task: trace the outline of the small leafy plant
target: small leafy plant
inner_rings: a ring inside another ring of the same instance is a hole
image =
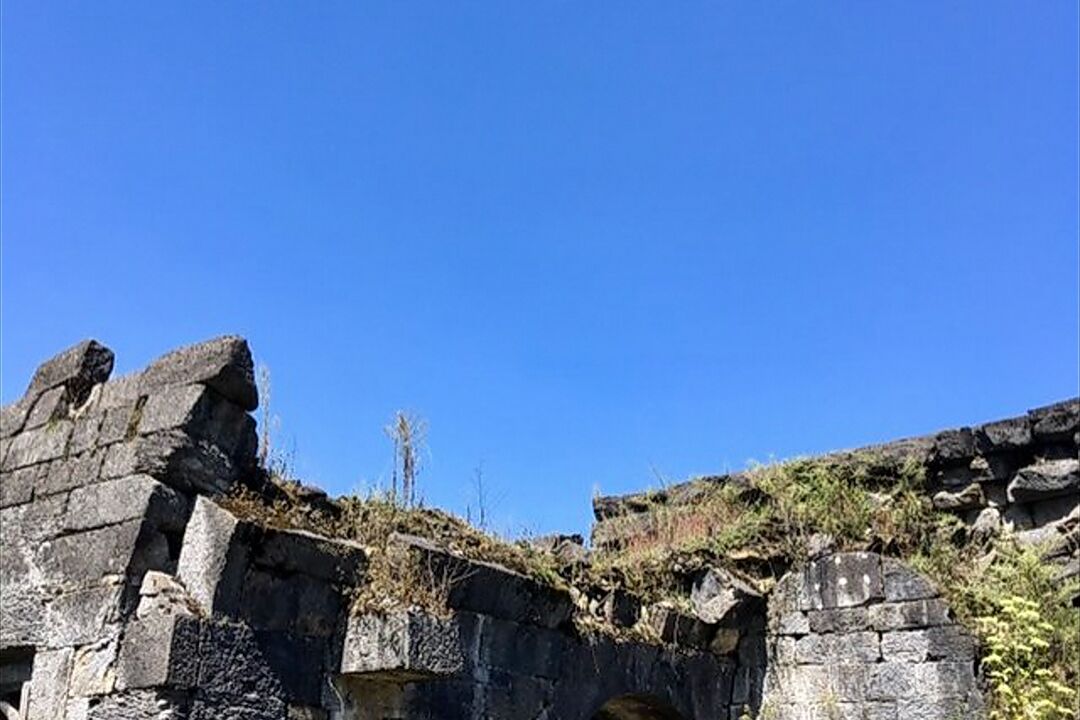
[[[1010,595],[1001,600],[997,615],[979,617],[978,624],[988,652],[982,661],[993,691],[993,700],[990,716],[992,720],[1055,720],[1075,717],[1077,692],[1059,680],[1051,659],[1052,641],[1057,628],[1043,618],[1038,601],[1016,595]]]

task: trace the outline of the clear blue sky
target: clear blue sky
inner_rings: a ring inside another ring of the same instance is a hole
[[[224,333],[243,333],[271,372],[282,443],[296,442],[298,472],[337,494],[389,473],[389,447],[380,430],[397,407],[428,418],[430,454],[420,485],[429,502],[462,512],[475,465],[483,463],[499,528],[587,530],[594,487],[611,494],[656,485],[654,469],[670,479],[743,467],[747,460],[815,453],[1014,414],[1078,391],[1078,19],[1076,2],[712,2],[58,3],[9,0],[3,4],[2,211],[2,396],[17,399],[38,362],[83,337],[96,336],[117,351],[119,372],[134,369],[172,347]]]

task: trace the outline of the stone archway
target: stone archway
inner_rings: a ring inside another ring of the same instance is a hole
[[[629,694],[616,697],[609,700],[592,716],[591,720],[683,720],[682,716],[668,704],[652,696],[635,694]]]

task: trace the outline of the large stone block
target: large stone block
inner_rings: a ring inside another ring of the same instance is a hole
[[[191,502],[187,497],[164,485],[147,475],[134,475],[74,489],[69,498],[64,524],[66,530],[78,531],[110,525],[141,518],[164,530],[183,530],[190,511]]]
[[[129,623],[125,631],[120,651],[117,675],[117,687],[121,690],[165,686],[175,688],[193,687],[198,681],[200,621],[190,616],[156,614]]]
[[[890,602],[913,600],[918,600],[936,597],[940,594],[938,589],[926,578],[900,561],[890,558],[882,558],[882,569],[884,577],[884,589],[885,599]]]
[[[77,648],[73,656],[69,690],[69,695],[79,697],[101,696],[112,692],[115,688],[116,678],[115,666],[116,662],[118,642],[115,637],[107,637]]]
[[[921,628],[952,624],[947,604],[942,599],[925,599],[911,601],[879,604],[870,607],[869,612],[872,627],[879,632],[916,628]]]
[[[489,615],[506,620],[545,627],[557,627],[568,620],[573,610],[573,602],[568,593],[496,564],[469,560],[451,554],[425,539],[405,534],[394,534],[390,543],[407,550],[421,567],[429,568],[434,577],[446,583],[448,594],[447,602],[450,608]]]
[[[1080,490],[1080,461],[1075,458],[1068,458],[1035,463],[1020,470],[1008,485],[1008,498],[1014,502],[1026,502],[1051,498],[1064,495],[1076,495]]]
[[[201,658],[197,686],[204,692],[240,698],[250,696],[270,701],[283,698],[282,684],[268,662],[253,630],[242,624],[213,620],[202,623],[199,642]]]
[[[45,391],[36,400],[26,420],[23,431],[34,429],[52,421],[61,419],[66,415],[68,407],[66,392],[66,388],[60,386]]]
[[[975,436],[970,428],[962,428],[943,431],[935,436],[933,448],[930,454],[930,462],[934,464],[950,464],[969,459],[975,456]]]
[[[0,438],[6,439],[11,437],[22,430],[25,424],[26,419],[32,406],[32,399],[23,398],[14,403],[0,407]],[[3,444],[5,447],[8,443]]]
[[[720,622],[740,604],[760,599],[760,594],[747,583],[721,568],[710,568],[695,578],[692,585],[690,599],[695,615],[705,622],[712,623]]]
[[[96,583],[105,576],[120,576],[127,572],[134,556],[142,528],[142,520],[132,520],[127,522],[63,536],[42,543],[37,549],[37,563],[46,581],[57,586],[76,586]]]
[[[199,496],[196,500],[182,543],[177,572],[179,580],[187,587],[193,598],[208,613],[214,612],[235,613],[238,609],[249,560],[249,550],[246,533],[250,532],[235,516],[205,497]]]
[[[366,564],[366,553],[362,545],[352,541],[332,539],[302,530],[285,530],[267,529],[258,549],[253,557],[255,563],[285,573],[299,573],[331,582],[353,585],[357,583]]]
[[[959,511],[983,507],[986,503],[981,484],[973,483],[961,489],[954,491],[941,491],[935,494],[932,499],[933,506],[938,510]]]
[[[220,395],[208,386],[196,385],[166,387],[150,395],[142,409],[139,430],[142,435],[177,429],[199,440],[210,442],[227,455],[242,463],[247,456],[253,461],[257,446],[257,440],[254,429],[255,421],[244,409]]]
[[[863,552],[850,553],[839,553],[810,562],[802,572],[798,591],[799,607],[804,610],[859,606],[884,597],[880,558],[875,554]]]
[[[562,632],[480,616],[473,616],[478,626],[480,638],[478,661],[486,667],[499,667],[516,674],[540,677],[554,680],[560,677],[563,656],[570,641]]]
[[[449,676],[463,671],[467,665],[468,650],[459,617],[440,618],[416,611],[404,611],[390,614],[354,616],[349,618],[341,656],[341,672],[345,674],[368,674],[404,681],[436,676]]]
[[[884,632],[881,638],[882,655],[886,661],[918,662],[946,660],[956,662],[973,661],[975,654],[975,640],[958,625],[946,625],[924,629]]]
[[[662,642],[681,647],[702,650],[708,648],[717,632],[716,625],[707,623],[694,616],[683,613],[673,607],[662,605],[653,605],[646,608],[642,619]],[[734,649],[729,641],[729,651]],[[737,642],[737,635],[730,640]]]
[[[246,341],[238,337],[226,336],[173,351],[153,362],[142,374],[142,388],[152,391],[171,385],[184,385],[200,383],[210,387],[245,410],[255,410],[258,404],[252,357]]]
[[[1036,438],[1043,441],[1071,440],[1073,436],[1080,428],[1080,399],[1073,399],[1040,408],[1030,411],[1029,416],[1033,425],[1033,433]]]
[[[3,463],[3,470],[8,471],[21,467],[32,465],[63,457],[66,453],[68,441],[71,435],[73,424],[69,419],[49,423],[36,429],[20,433],[9,443],[5,443],[8,447]]]
[[[195,438],[180,430],[171,430],[140,436],[133,441],[114,444],[108,448],[101,476],[109,478],[138,474],[146,474],[184,491],[214,494],[222,494],[230,490],[238,478],[251,470],[255,461],[254,452],[230,455],[223,448],[208,441]]]
[[[1033,441],[1032,425],[1027,415],[984,424],[976,430],[976,439],[979,450],[984,453],[994,453],[1011,451],[1027,447]]]
[[[92,643],[115,632],[121,617],[121,605],[124,587],[119,580],[107,580],[95,586],[66,592],[50,597],[45,601],[43,615],[44,641],[47,646],[57,648]]]
[[[31,500],[38,477],[42,474],[43,465],[21,468],[13,471],[0,473],[0,508],[26,503]]]
[[[26,716],[27,720],[57,720],[64,717],[73,653],[71,647],[56,650],[39,652],[34,655],[29,708]]]
[[[93,340],[85,340],[55,356],[38,367],[26,393],[26,397],[36,397],[48,390],[60,386],[66,387],[74,405],[78,405],[86,398],[93,386],[107,380],[113,366],[114,358],[112,351]]]

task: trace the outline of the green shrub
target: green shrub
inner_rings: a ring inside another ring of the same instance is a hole
[[[1055,720],[1075,717],[1077,695],[1075,690],[1062,682],[1052,660],[1053,642],[1059,629],[1044,619],[1039,602],[1019,595],[1010,595],[1000,600],[998,614],[979,618],[978,626],[987,650],[982,662],[991,686],[993,698],[990,716],[993,720]]]

